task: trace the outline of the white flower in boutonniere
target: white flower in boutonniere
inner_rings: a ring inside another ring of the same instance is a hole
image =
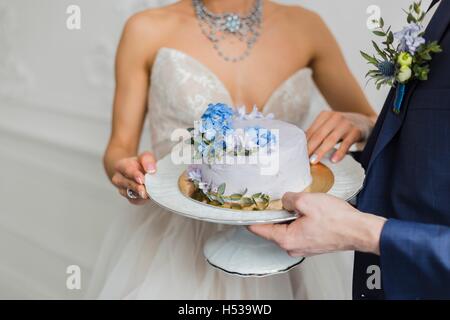
[[[437,41],[427,42],[424,37],[424,28],[422,23],[426,13],[422,10],[421,6],[422,2],[418,1],[409,6],[409,10],[404,10],[407,14],[407,25],[401,31],[394,33],[391,31],[391,27],[385,28],[384,18],[374,21],[379,26],[372,32],[377,36],[384,38],[381,46],[373,40],[372,42],[377,54],[371,55],[361,51],[361,55],[367,60],[369,64],[375,67],[366,74],[369,80],[374,80],[378,90],[383,86],[396,87],[396,94],[393,111],[398,114],[400,111],[406,89],[406,85],[413,80],[424,81],[428,80],[428,75],[430,71],[429,65],[432,59],[432,54],[443,52]]]
[[[397,78],[400,83],[405,83],[410,79],[412,75],[412,71],[411,68],[405,65],[403,66],[401,66],[398,74]]]

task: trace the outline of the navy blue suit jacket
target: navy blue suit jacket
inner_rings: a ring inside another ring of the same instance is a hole
[[[376,214],[388,218],[381,235],[380,246],[381,256],[355,252],[353,295],[355,299],[415,299],[450,298],[450,30],[450,0],[442,0],[440,5],[426,31],[425,37],[430,41],[434,40],[439,41],[444,51],[434,56],[428,81],[409,83],[401,112],[398,116],[392,112],[395,93],[391,91],[361,159],[362,164],[366,170],[366,179],[363,190],[358,197],[358,209],[364,212]],[[376,283],[376,271],[381,269],[381,288]]]

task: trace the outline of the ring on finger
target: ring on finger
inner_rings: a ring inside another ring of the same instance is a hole
[[[138,199],[139,197],[137,193],[129,188],[127,188],[126,193],[127,193],[127,197],[130,199]]]

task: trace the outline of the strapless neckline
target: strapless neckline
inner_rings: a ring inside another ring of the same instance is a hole
[[[223,82],[209,67],[194,57],[180,50],[172,48],[166,47],[161,47],[156,54],[154,62],[154,65],[158,64],[160,60],[159,57],[165,52],[169,52],[171,51],[183,56],[201,69],[207,74],[211,76],[223,90],[227,95],[230,102],[234,105],[234,100],[225,84]],[[308,67],[304,67],[299,69],[293,73],[279,84],[272,92],[267,100],[264,104],[260,109],[262,113],[266,113],[269,111],[272,100],[274,100],[278,92],[282,91],[290,82],[301,76],[312,76],[312,69]]]

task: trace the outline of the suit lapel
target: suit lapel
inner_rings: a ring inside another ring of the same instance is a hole
[[[378,135],[378,137],[372,152],[367,170],[369,170],[374,161],[380,153],[394,137],[401,127],[405,117],[411,97],[419,81],[414,81],[408,85],[400,115],[394,114],[391,110],[393,107],[392,90],[390,95],[391,99],[388,99],[384,108],[387,108],[385,117]],[[447,28],[450,21],[450,0],[441,0],[441,3],[439,7],[425,32],[425,37],[427,41],[436,41],[440,42]]]
[[[374,147],[377,142],[387,114],[392,109],[391,107],[394,101],[395,94],[395,90],[391,89],[389,93],[385,103],[378,117],[378,121],[376,123],[368,140],[365,148],[362,154],[360,159],[361,163],[366,171],[371,160],[374,149]]]
[[[425,38],[429,41],[436,41],[440,42],[447,28],[450,21],[450,0],[441,0],[439,6],[432,19],[425,33]]]

